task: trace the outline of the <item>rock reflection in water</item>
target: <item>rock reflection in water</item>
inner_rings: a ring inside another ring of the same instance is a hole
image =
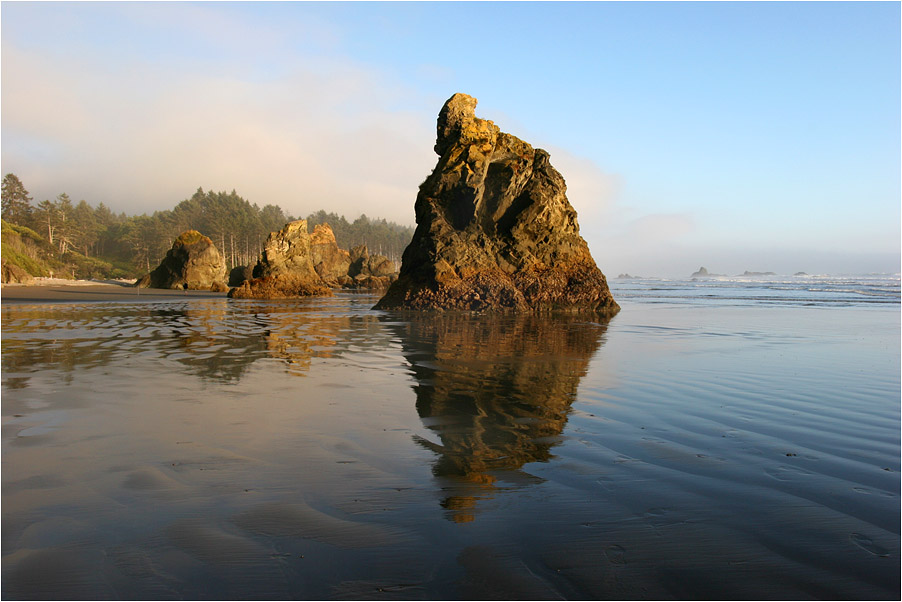
[[[228,302],[224,300],[198,303],[108,304],[4,307],[4,335],[2,349],[3,386],[10,389],[28,388],[31,374],[47,369],[58,370],[66,383],[75,370],[102,367],[117,361],[175,361],[202,379],[220,382],[238,382],[255,361],[268,358],[279,360],[290,374],[302,376],[308,371],[314,358],[332,357],[352,345],[359,347],[385,345],[388,337],[373,314],[335,314],[324,304],[288,302]]]
[[[425,426],[437,434],[440,444],[420,437],[418,442],[440,455],[432,470],[444,489],[442,505],[448,510],[448,518],[458,523],[475,520],[478,500],[493,497],[499,479],[510,482],[538,482],[537,478],[520,471],[523,464],[545,461],[552,457],[551,449],[559,440],[580,381],[586,373],[590,360],[603,342],[606,323],[590,322],[585,316],[497,315],[438,314],[428,313],[390,324],[402,341],[403,350],[416,379],[417,410]]]

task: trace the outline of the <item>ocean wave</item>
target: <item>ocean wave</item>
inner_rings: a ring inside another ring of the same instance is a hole
[[[635,300],[640,302],[721,303],[752,305],[786,304],[812,306],[824,305],[833,306],[871,306],[875,304],[898,305],[902,302],[902,292],[899,275],[869,276],[800,276],[772,278],[768,279],[748,277],[724,277],[688,280],[651,279],[611,280],[611,288],[617,298]]]

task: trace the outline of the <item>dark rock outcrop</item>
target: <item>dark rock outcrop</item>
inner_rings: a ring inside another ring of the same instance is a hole
[[[567,199],[564,178],[550,165],[548,153],[500,130],[493,122],[475,117],[476,98],[457,93],[447,101],[438,116],[435,151],[441,156],[432,174],[422,184],[415,204],[417,229],[404,255],[399,277],[375,307],[379,309],[507,309],[521,311],[588,310],[611,316],[620,310],[579,232],[576,213]]]
[[[0,282],[5,283],[32,284],[34,280],[33,276],[17,265],[10,263],[8,263],[4,260],[0,260]]]
[[[724,277],[727,275],[723,274],[709,273],[705,267],[700,267],[698,271],[692,274],[690,278],[711,278]]]
[[[235,287],[239,286],[244,282],[253,278],[253,267],[249,266],[237,266],[230,271],[229,275],[228,286],[231,287]]]
[[[206,290],[225,290],[226,263],[223,256],[208,237],[195,230],[187,230],[177,238],[159,266],[136,282],[136,286],[143,288]]]
[[[326,287],[314,268],[310,237],[308,233],[306,220],[298,220],[287,224],[278,232],[271,233],[264,245],[264,249],[252,272],[254,278],[229,291],[229,296],[233,298],[260,298],[264,299],[301,297],[323,295],[327,296],[332,294],[330,289]]]
[[[344,288],[361,289],[387,289],[397,278],[395,263],[385,256],[378,254],[370,255],[366,245],[360,245],[353,248],[350,253],[351,262],[348,268],[346,277],[340,279],[339,281]]]

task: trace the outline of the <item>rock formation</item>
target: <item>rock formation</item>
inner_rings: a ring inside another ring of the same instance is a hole
[[[137,287],[147,288],[202,290],[225,290],[226,265],[224,257],[209,238],[194,230],[185,231],[176,239],[159,266],[136,282]]]
[[[365,289],[387,289],[397,278],[395,263],[385,256],[378,254],[370,255],[366,245],[360,245],[353,248],[350,253],[350,264],[348,268],[346,277],[338,279],[344,288]]]
[[[228,287],[235,287],[239,286],[244,282],[253,278],[253,266],[236,266],[229,273]]]
[[[446,102],[438,117],[435,151],[440,158],[433,172],[420,187],[415,206],[417,229],[404,255],[399,277],[375,307],[379,309],[509,309],[521,311],[588,310],[611,316],[619,310],[578,229],[576,213],[567,200],[564,178],[550,165],[548,153],[500,130],[493,122],[475,117],[476,98],[457,93]]]
[[[725,274],[709,273],[705,267],[700,267],[698,271],[693,273],[689,278],[712,278],[725,277]]]
[[[20,267],[12,263],[8,263],[4,260],[0,260],[0,280],[3,283],[8,283],[31,284],[34,280],[33,276]]]
[[[264,249],[252,272],[254,278],[229,291],[229,296],[235,298],[290,298],[319,295],[332,295],[331,290],[326,287],[314,268],[310,237],[308,233],[306,220],[298,220],[287,224],[278,232],[271,233],[264,245]]]
[[[316,226],[310,237],[312,259],[315,270],[322,280],[332,286],[338,286],[338,279],[347,274],[351,263],[351,257],[348,251],[339,248],[332,229],[327,222]]]

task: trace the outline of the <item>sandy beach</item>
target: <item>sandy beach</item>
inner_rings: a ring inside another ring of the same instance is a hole
[[[26,285],[18,284],[3,284],[0,290],[0,303],[67,303],[124,301],[128,302],[147,301],[161,301],[191,298],[224,298],[228,294],[208,291],[185,291],[161,289],[140,289],[134,286],[132,281],[110,280],[106,281],[84,280],[70,280],[54,278],[36,278],[34,283]]]

